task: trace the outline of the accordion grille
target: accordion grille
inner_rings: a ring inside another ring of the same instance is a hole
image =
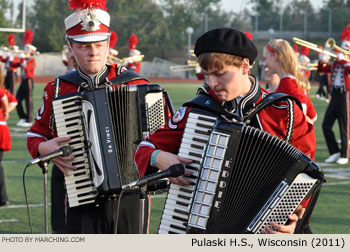
[[[149,134],[151,134],[155,132],[158,128],[163,127],[165,123],[164,110],[164,106],[162,98],[162,95],[160,95],[156,93],[150,93],[152,94],[148,94],[146,98],[148,106],[148,109],[146,110],[148,114],[149,122]]]
[[[113,91],[108,92],[108,99],[110,104],[109,108],[110,118],[113,125],[113,133],[115,137],[117,158],[122,185],[139,178],[137,170],[133,169],[134,165],[133,160],[133,152],[136,148],[140,138],[139,116],[139,112],[136,105],[137,97],[137,92],[129,90],[129,86],[118,86],[120,87],[115,87]]]

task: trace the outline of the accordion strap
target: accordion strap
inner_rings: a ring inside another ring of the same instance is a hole
[[[275,92],[277,93],[271,93],[264,97],[258,105],[251,111],[246,115],[243,117],[243,121],[247,121],[262,110],[269,106],[276,104],[283,101],[292,100],[296,102],[296,103],[302,111],[302,106],[299,100],[296,98],[292,96],[279,92]]]
[[[110,84],[120,84],[129,82],[137,80],[144,80],[148,82],[148,80],[131,70],[127,70],[122,72],[117,76],[110,81]],[[80,78],[80,76],[77,71],[72,71],[70,73],[58,76],[57,78],[73,84],[78,86],[82,85],[84,81]]]
[[[67,82],[71,83],[78,86],[82,86],[80,85],[84,82],[83,81],[80,77],[80,75],[76,72],[78,71],[70,71],[72,72],[63,75],[57,76],[57,79],[63,80]]]
[[[302,110],[301,102],[296,98],[292,96],[282,93],[272,93],[263,98],[261,102],[257,106],[247,113],[243,118],[230,114],[224,110],[220,103],[204,92],[201,92],[192,99],[184,104],[183,106],[191,107],[207,111],[215,114],[222,115],[229,118],[233,118],[240,122],[247,124],[249,124],[252,118],[261,111],[267,107],[272,105],[276,105],[280,102],[285,101],[287,102],[288,110],[288,124],[286,132],[286,136],[284,138],[285,141],[289,142],[291,141],[294,127],[294,106],[293,101],[295,101],[299,108]]]
[[[216,114],[221,116],[222,115],[229,118],[234,118],[238,121],[242,121],[240,117],[232,115],[225,111],[221,104],[213,98],[208,94],[204,92],[202,92],[197,94],[197,95],[187,102],[183,104],[183,106],[188,107],[196,108],[198,109],[207,111],[211,113]]]
[[[286,94],[284,93],[279,92],[275,93],[271,93],[264,97],[260,103],[253,109],[246,114],[243,118],[243,122],[249,124],[250,121],[252,117],[253,117],[268,106],[275,105],[280,102],[285,101],[287,102],[288,110],[288,124],[286,132],[286,136],[284,138],[285,141],[289,142],[291,141],[294,127],[294,106],[293,101],[295,101],[298,106],[301,110],[302,112],[302,106],[299,100],[296,98],[292,96]]]
[[[132,70],[127,70],[120,73],[120,74],[110,81],[113,84],[120,84],[129,82],[137,80],[144,80],[148,82],[149,82],[147,79],[136,73]]]

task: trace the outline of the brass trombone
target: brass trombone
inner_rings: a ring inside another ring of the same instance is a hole
[[[196,69],[196,66],[194,65],[179,65],[175,66],[170,66],[171,71],[176,72],[191,71]]]
[[[118,64],[121,65],[127,64],[129,60],[132,60],[134,62],[139,62],[143,60],[144,56],[145,55],[136,55],[128,57],[123,58],[119,58],[112,55],[108,55],[108,58],[110,58]]]
[[[333,38],[329,38],[325,43],[325,47],[330,49],[333,50],[335,49],[345,54],[346,54],[350,55],[350,52],[336,45],[335,39]]]
[[[5,52],[11,52],[18,56],[23,53],[24,54],[28,52],[25,50],[19,49],[15,50],[11,48],[9,48],[5,46],[1,46],[0,49],[1,50]],[[39,51],[35,51],[34,54],[35,55],[39,55],[40,53]]]
[[[187,60],[187,65],[180,65],[170,66],[170,70],[174,72],[190,71],[195,70],[197,65],[198,65],[198,62],[194,60]]]
[[[190,54],[192,57],[196,57],[196,55],[194,53],[194,49],[192,49],[190,50]]]
[[[320,53],[326,54],[332,57],[335,57],[336,59],[337,55],[336,54],[327,50],[319,48],[317,44],[312,43],[295,37],[294,36],[292,40],[297,44],[302,46],[307,47],[312,50],[316,51]],[[327,48],[329,48],[328,46]]]

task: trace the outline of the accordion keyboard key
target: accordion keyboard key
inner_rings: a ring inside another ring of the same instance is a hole
[[[186,124],[178,155],[190,159],[194,162],[185,166],[186,171],[192,172],[192,177],[186,177],[187,180],[196,184],[198,179],[201,160],[212,129],[216,121],[215,117],[206,116],[194,113],[190,113]],[[171,183],[165,204],[158,232],[160,234],[182,234],[186,233],[187,224],[188,220],[191,202],[195,189],[195,185],[182,186]]]
[[[69,207],[73,207],[85,204],[94,203],[97,193],[92,181],[90,171],[87,154],[85,148],[85,140],[81,118],[81,112],[80,97],[69,97],[71,98],[54,100],[53,105],[56,127],[58,136],[70,136],[69,145],[73,148],[72,155],[76,156],[70,163],[78,169],[74,170],[67,169],[68,176],[65,176],[65,181],[68,198]]]

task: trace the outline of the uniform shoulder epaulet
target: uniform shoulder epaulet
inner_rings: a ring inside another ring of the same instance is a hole
[[[66,74],[55,77],[58,79],[63,80],[72,84],[79,86],[83,83],[83,81],[80,77],[77,71],[72,71]]]
[[[214,99],[209,95],[208,94],[203,92],[204,93],[197,93],[197,95],[193,98],[187,102],[182,105],[184,107],[189,107],[196,108],[198,109],[207,111],[215,114],[222,115],[228,115],[228,114],[224,109],[221,104]]]
[[[147,79],[142,76],[131,70],[127,70],[120,73],[120,74],[113,79],[111,81],[112,84],[119,84],[126,83],[137,80],[146,80],[144,81],[149,82]]]

